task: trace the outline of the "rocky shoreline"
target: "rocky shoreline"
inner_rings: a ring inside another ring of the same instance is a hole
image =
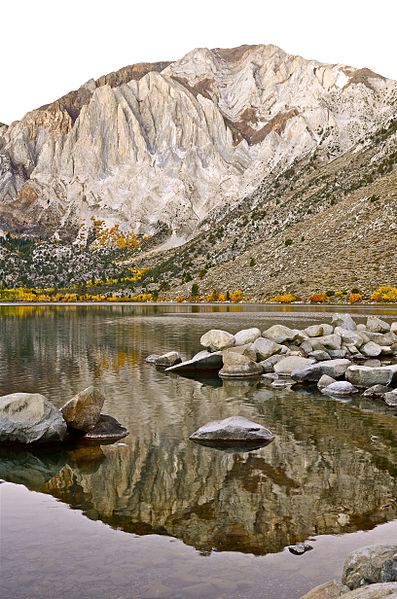
[[[366,398],[383,401],[388,408],[397,409],[397,322],[388,323],[375,316],[368,316],[366,324],[357,324],[349,314],[333,314],[331,323],[314,324],[302,330],[292,329],[284,325],[276,324],[262,332],[259,328],[244,329],[233,335],[226,331],[213,329],[202,335],[200,342],[204,349],[188,360],[183,361],[177,351],[172,351],[161,356],[153,355],[147,357],[146,362],[165,368],[165,372],[183,375],[210,371],[224,379],[233,378],[237,379],[259,377],[266,378],[273,387],[292,387],[296,385],[316,385],[323,395],[338,398],[348,398],[361,392]]]

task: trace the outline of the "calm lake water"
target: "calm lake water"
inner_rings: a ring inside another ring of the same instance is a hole
[[[265,380],[244,382],[206,378],[199,381],[167,374],[144,362],[146,355],[177,349],[187,359],[200,350],[199,337],[210,328],[222,328],[233,332],[254,325],[263,329],[277,322],[303,328],[314,322],[327,321],[331,315],[296,307],[292,310],[254,306],[6,306],[0,307],[0,395],[19,391],[43,393],[58,406],[92,383],[102,388],[107,398],[104,409],[129,429],[131,435],[117,444],[81,450],[18,452],[0,449],[1,539],[1,599],[70,599],[193,599],[295,599],[317,584],[333,577],[339,578],[346,553],[364,544],[397,541],[397,418],[392,410],[360,398],[347,403],[326,398],[314,390],[275,390]],[[239,414],[271,428],[276,438],[268,447],[245,453],[228,453],[190,443],[189,434],[207,421]],[[308,540],[314,549],[300,557],[289,553],[288,545]],[[397,310],[380,307],[383,319],[397,320]],[[356,307],[359,322],[372,308]]]

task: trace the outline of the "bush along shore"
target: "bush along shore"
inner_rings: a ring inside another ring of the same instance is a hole
[[[242,330],[234,335],[222,330],[210,330],[201,337],[200,342],[204,349],[187,361],[183,361],[177,351],[172,351],[161,356],[153,355],[147,357],[146,361],[160,367],[165,367],[165,372],[183,375],[211,371],[223,378],[241,378],[266,377],[273,387],[291,387],[295,385],[316,385],[323,395],[338,398],[347,398],[360,393],[370,399],[380,400],[391,409],[397,410],[397,322],[388,323],[375,316],[369,316],[365,324],[357,324],[349,314],[334,314],[330,323],[312,325],[302,330],[295,329],[279,324],[274,325],[262,332],[258,327]]]

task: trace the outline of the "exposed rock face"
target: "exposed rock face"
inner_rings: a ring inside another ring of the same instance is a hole
[[[91,386],[80,392],[63,406],[61,410],[63,417],[67,424],[68,428],[83,432],[88,432],[97,424],[105,399],[104,395],[97,389]]]
[[[66,435],[67,429],[66,424],[59,410],[43,396],[39,394],[23,393],[14,393],[0,398],[0,442],[18,442],[27,444],[57,441],[62,441]]]
[[[328,152],[342,153],[378,123],[384,123],[392,112],[390,98],[396,87],[395,83],[368,70],[358,70],[342,65],[327,65],[287,54],[277,47],[258,45],[225,50],[196,49],[177,62],[134,65],[86,84],[53,103],[27,114],[23,119],[0,131],[0,196],[3,218],[9,223],[27,227],[33,223],[51,231],[70,229],[84,233],[93,215],[109,222],[125,222],[130,227],[149,233],[164,229],[176,239],[193,235],[199,223],[215,208],[229,206],[256,187],[259,173],[289,166],[294,160],[319,147],[325,157]]]

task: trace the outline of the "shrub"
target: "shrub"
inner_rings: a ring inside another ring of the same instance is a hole
[[[234,302],[239,302],[244,300],[245,299],[243,293],[241,289],[240,289],[233,292],[230,292],[229,296],[231,301]]]
[[[327,292],[326,290],[326,295],[327,297],[331,297],[335,295],[336,295],[334,291],[332,290],[328,290]]]
[[[349,294],[347,300],[348,298],[349,303],[357,303],[361,301],[362,299],[362,295],[359,293],[353,293],[353,292]]]
[[[397,288],[390,286],[381,286],[373,293],[371,299],[376,302],[397,302]]]
[[[191,288],[191,292],[192,296],[197,296],[199,293],[199,287],[197,283],[193,283],[193,284]]]
[[[360,290],[356,288],[354,288],[351,290],[351,294],[360,294]]]
[[[283,294],[277,295],[269,300],[272,302],[282,303],[285,304],[290,303],[294,301],[297,301],[297,297],[294,294],[290,293],[287,293]]]
[[[328,299],[325,293],[314,293],[310,298],[310,302],[313,303],[325,303],[329,300]]]
[[[249,265],[251,266],[249,267],[252,267],[256,265],[256,261],[254,257],[251,257]]]
[[[185,301],[185,298],[183,296],[179,296],[177,297],[176,298],[176,302],[181,303]]]
[[[289,246],[292,245],[293,242],[291,238],[287,238],[284,243],[285,243],[285,246]]]

